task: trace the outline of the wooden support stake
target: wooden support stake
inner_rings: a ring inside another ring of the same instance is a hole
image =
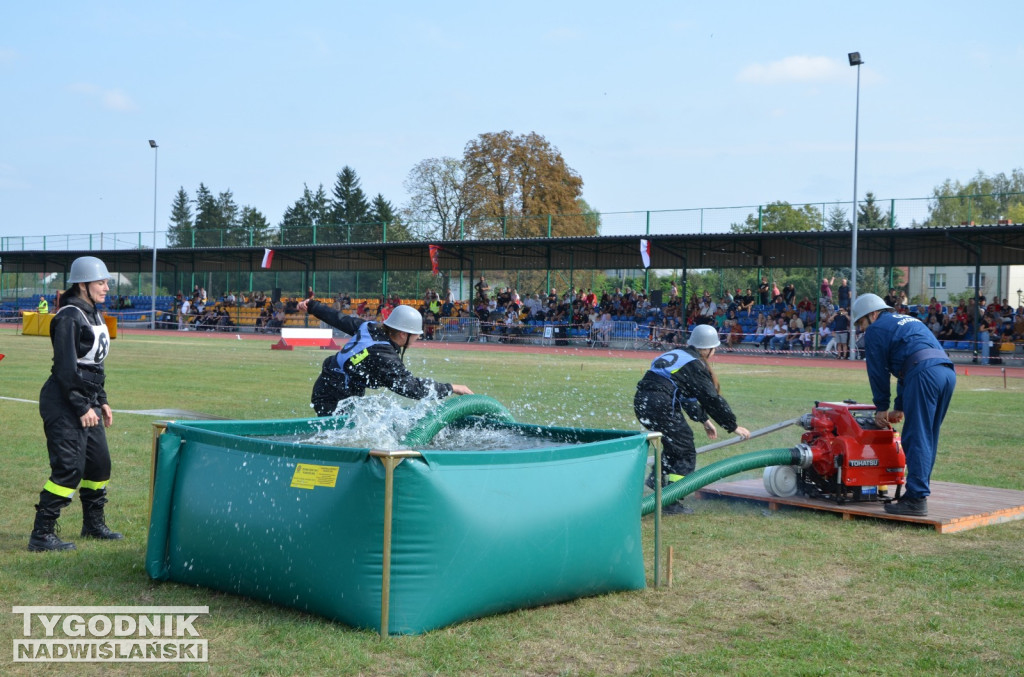
[[[667,584],[670,589],[672,587],[673,579],[674,552],[674,548],[670,546],[668,548],[668,562],[667,566],[668,570],[667,575]]]
[[[394,469],[403,458],[383,457],[382,462],[385,468],[385,488],[384,511],[382,562],[381,612],[380,629],[380,638],[388,637],[390,592],[392,519],[393,513],[393,489]]]
[[[151,521],[151,513],[154,493],[155,491],[155,479],[157,466],[159,443],[159,438],[167,429],[167,421],[157,421],[152,423],[153,427],[150,486],[147,516],[147,526]]]
[[[654,480],[655,491],[654,532],[654,587],[661,587],[661,567],[660,563],[661,549],[661,519],[662,515],[661,500],[661,440],[662,434],[658,432],[650,432],[647,436],[648,448],[654,448],[654,461],[652,469],[652,476]]]
[[[381,604],[380,639],[388,637],[390,596],[392,529],[394,491],[394,471],[404,458],[421,456],[418,452],[411,450],[383,451],[371,449],[368,454],[378,458],[384,467],[385,471],[385,487],[383,525]]]

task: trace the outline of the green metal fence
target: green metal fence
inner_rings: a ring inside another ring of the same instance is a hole
[[[852,201],[793,204],[777,203],[762,205],[560,215],[517,216],[503,218],[465,219],[443,234],[436,223],[420,222],[288,226],[275,228],[261,237],[236,229],[191,231],[184,242],[165,231],[156,234],[156,247],[274,246],[284,244],[342,244],[349,243],[561,237],[593,234],[608,235],[709,234],[772,228],[765,216],[778,213],[778,205],[786,205],[788,213],[798,213],[801,229],[849,229],[852,218]],[[997,193],[993,194],[934,197],[857,201],[858,210],[870,209],[869,218],[858,216],[859,227],[943,227],[974,223],[994,224],[1024,213],[1024,193]],[[90,234],[34,235],[0,236],[0,251],[151,249],[154,237],[152,230]]]

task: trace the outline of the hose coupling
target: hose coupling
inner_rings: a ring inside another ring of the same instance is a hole
[[[800,443],[792,448],[793,458],[792,464],[803,468],[807,468],[811,466],[813,462],[813,451],[810,446],[805,443]]]

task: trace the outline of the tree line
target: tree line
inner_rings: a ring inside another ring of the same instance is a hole
[[[355,169],[346,165],[339,171],[329,194],[320,183],[315,190],[304,184],[302,195],[286,210],[275,228],[255,206],[238,206],[230,189],[216,195],[201,182],[193,197],[181,186],[173,199],[167,238],[170,247],[240,246],[474,238],[543,237],[554,227],[560,235],[593,235],[599,233],[600,219],[582,198],[583,179],[565,161],[558,149],[537,133],[515,135],[509,131],[482,134],[467,143],[461,157],[428,158],[416,164],[403,182],[410,199],[399,209],[381,193],[368,200]]]
[[[356,170],[346,165],[339,171],[329,194],[321,183],[314,190],[304,183],[302,195],[287,208],[276,226],[272,226],[265,215],[253,206],[238,206],[230,189],[215,195],[202,182],[193,197],[182,186],[173,199],[167,240],[170,247],[257,245],[543,237],[556,232],[559,236],[597,235],[600,231],[600,217],[582,197],[583,178],[567,164],[558,149],[536,132],[517,135],[508,130],[482,134],[466,143],[461,157],[426,158],[411,168],[403,184],[408,194],[407,202],[398,208],[381,193],[370,199],[363,191]],[[939,227],[971,222],[1024,221],[1024,169],[989,176],[981,171],[966,184],[949,179],[934,188],[926,220],[909,224],[914,227]],[[748,215],[743,222],[729,225],[733,233],[853,229],[849,211],[836,204],[825,213],[816,205],[797,206],[777,200]],[[895,215],[881,206],[871,190],[857,204],[858,229],[899,228]]]
[[[912,221],[910,227],[946,227],[951,225],[975,223],[995,223],[1004,219],[1014,223],[1024,222],[1024,169],[1017,168],[1008,176],[1004,173],[989,176],[981,171],[966,184],[948,179],[934,189],[928,207],[928,217],[921,222]],[[795,206],[783,201],[775,201],[761,208],[757,214],[750,213],[744,222],[731,224],[731,231],[737,233],[799,231],[837,231],[852,230],[852,222],[848,211],[841,206],[833,205],[825,215],[816,205]],[[894,214],[880,206],[873,192],[868,191],[863,200],[857,200],[857,229],[895,228],[900,226]]]

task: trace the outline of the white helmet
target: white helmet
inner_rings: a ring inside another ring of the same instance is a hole
[[[862,295],[858,295],[852,306],[852,323],[856,324],[858,320],[872,312],[882,310],[892,310],[893,308],[885,303],[883,299],[872,293],[867,293]]]
[[[387,319],[384,320],[383,324],[393,329],[410,334],[421,335],[423,332],[422,325],[423,327],[422,315],[413,307],[405,305],[398,305],[392,310]]]
[[[85,283],[110,279],[110,275],[103,261],[98,258],[91,256],[78,257],[72,262],[70,270],[67,280],[68,284],[80,283]]]
[[[689,336],[687,343],[690,346],[699,349],[711,349],[719,346],[720,342],[717,330],[712,325],[697,325]]]

